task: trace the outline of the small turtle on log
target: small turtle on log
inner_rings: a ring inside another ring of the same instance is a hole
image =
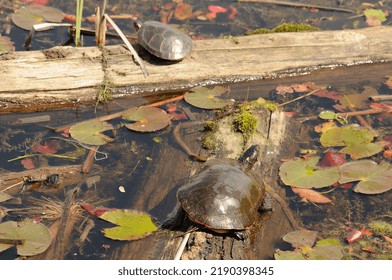
[[[155,21],[147,21],[143,23],[137,22],[133,23],[138,34],[139,43],[149,52],[155,56],[159,58],[171,61],[178,61],[184,59],[190,52],[192,48],[192,39],[187,35],[168,25]]]

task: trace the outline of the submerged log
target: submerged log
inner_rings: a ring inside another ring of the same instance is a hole
[[[112,96],[117,97],[136,93],[143,94],[155,92],[181,90],[205,83],[218,83],[246,81],[288,75],[298,75],[311,72],[318,69],[390,61],[392,60],[392,48],[391,27],[384,26],[354,30],[267,34],[232,38],[198,41],[194,41],[194,47],[190,56],[178,63],[166,63],[154,58],[139,47],[138,50],[145,62],[150,75],[146,78],[132,59],[131,54],[123,46],[91,47],[82,48],[58,47],[41,51],[7,53],[0,55],[0,70],[2,78],[0,82],[0,113],[21,110],[29,107],[33,110],[39,110],[95,100],[99,89],[102,84],[110,85]]]

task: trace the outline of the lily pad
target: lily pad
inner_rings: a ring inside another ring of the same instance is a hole
[[[1,54],[13,51],[15,50],[14,45],[14,44],[8,37],[0,35],[0,54]]]
[[[12,198],[12,196],[11,196],[6,193],[0,191],[0,202],[3,202],[8,200]]]
[[[45,6],[29,6],[18,9],[12,16],[13,23],[19,27],[30,31],[33,25],[45,22],[53,22],[60,23],[64,17],[64,14],[58,9],[53,7]],[[50,27],[46,28],[50,30]]]
[[[9,221],[0,224],[0,235],[1,239],[15,240],[15,241],[19,240],[22,244],[17,244],[17,253],[22,256],[31,256],[36,255],[42,253],[47,250],[51,243],[51,236],[48,228],[42,224],[29,219],[19,222]],[[12,244],[3,244],[5,245],[0,244],[0,251],[5,248],[9,248],[13,246]]]
[[[354,190],[355,192],[367,194],[377,194],[385,192],[392,189],[392,168],[390,164],[386,162],[382,162],[379,164],[373,161],[369,160],[359,160],[346,163],[340,166],[341,178],[339,179],[339,183],[344,184],[348,182],[361,181],[355,186]]]
[[[102,122],[98,120],[90,120],[88,121],[81,122],[72,126],[69,131],[70,135],[76,140],[83,143],[90,145],[102,145],[115,140],[101,133],[105,131],[115,129],[112,125],[106,122]]]
[[[204,109],[219,109],[224,107],[233,103],[231,100],[226,100],[218,98],[218,97],[227,92],[227,88],[220,86],[216,86],[211,89],[204,87],[196,87],[192,89],[183,96],[186,102],[196,107]]]
[[[122,116],[125,120],[134,121],[134,123],[124,125],[129,129],[134,131],[145,132],[153,132],[164,128],[170,124],[171,120],[171,116],[162,109],[154,107],[143,106],[135,108],[132,108],[126,111]]]
[[[273,257],[277,260],[338,260],[342,259],[343,255],[342,248],[340,242],[336,239],[331,238],[325,239],[320,240],[314,245],[316,239],[317,233],[315,232],[304,230],[300,230],[292,232],[285,235],[282,239],[287,242],[293,245],[296,249],[292,251],[288,251],[276,250]]]
[[[316,240],[317,234],[316,232],[304,230],[300,230],[288,233],[282,237],[282,240],[289,243],[294,247],[298,248],[306,245],[309,246],[313,246]]]
[[[357,159],[371,156],[380,152],[383,150],[383,143],[371,143],[376,136],[376,135],[373,131],[362,127],[351,125],[341,127],[333,127],[323,132],[320,138],[320,142],[324,147],[341,146],[347,146],[340,151],[340,152],[349,154],[353,159]]]
[[[284,184],[290,186],[294,186],[298,188],[321,188],[332,185],[338,181],[340,175],[338,167],[321,168],[316,165],[319,161],[319,157],[310,157],[305,159],[301,158],[294,160],[288,161],[283,163],[280,167],[279,175]]]
[[[133,210],[110,209],[100,216],[99,217],[114,224],[118,225],[117,227],[109,228],[104,229],[103,232],[106,237],[117,240],[136,240],[141,239],[149,235],[153,232],[157,230],[157,226],[153,222],[151,217],[146,213]]]

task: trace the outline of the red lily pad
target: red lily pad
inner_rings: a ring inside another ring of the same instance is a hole
[[[64,17],[63,13],[58,9],[53,7],[45,6],[29,6],[18,9],[12,16],[13,23],[19,27],[30,31],[33,25],[45,22],[51,22],[60,23]],[[47,28],[50,29],[50,27]]]
[[[129,129],[134,131],[143,132],[153,132],[164,128],[170,124],[171,120],[171,116],[162,109],[154,107],[142,106],[136,108],[132,108],[124,112],[122,116],[124,120],[125,119],[130,121],[134,121],[134,123],[124,125]]]

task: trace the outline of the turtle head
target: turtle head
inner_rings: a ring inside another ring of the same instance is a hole
[[[141,27],[142,23],[139,21],[134,21],[134,27],[136,31],[140,31],[139,30]]]
[[[252,145],[239,157],[238,161],[242,164],[247,168],[251,169],[256,162],[258,158],[260,150],[260,145]]]

